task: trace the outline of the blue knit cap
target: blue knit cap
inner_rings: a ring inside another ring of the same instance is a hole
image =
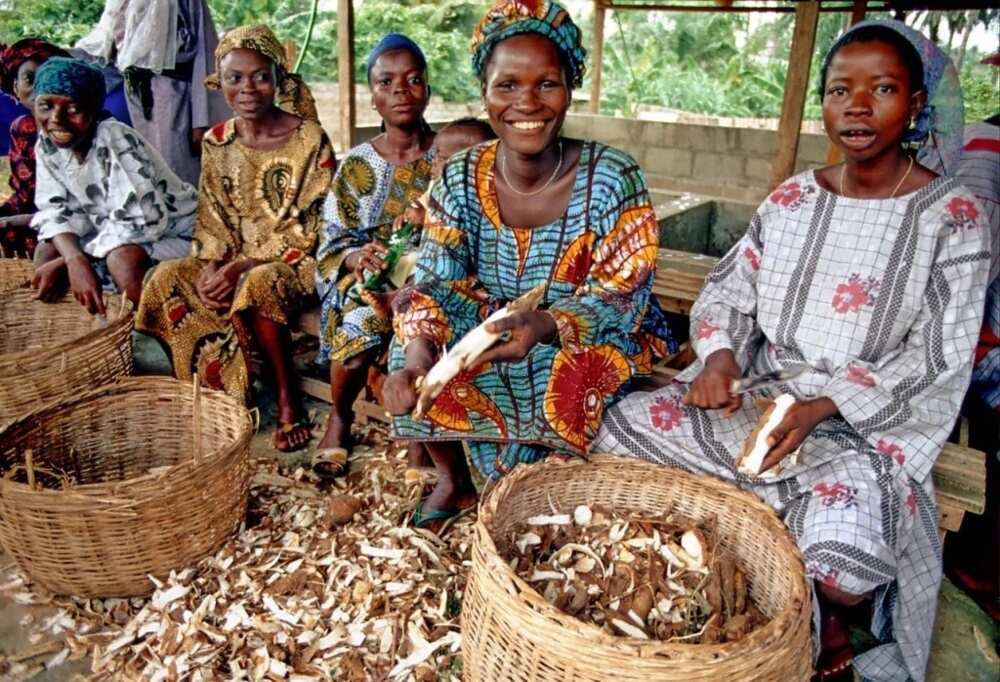
[[[101,110],[106,94],[106,88],[103,74],[99,69],[81,60],[61,57],[51,57],[37,70],[33,87],[35,96],[52,94],[69,97],[89,110],[96,112]]]
[[[412,53],[422,71],[427,71],[427,62],[421,49],[411,38],[399,33],[388,33],[371,50],[366,60],[368,81],[370,81],[372,70],[378,58],[386,53],[398,50],[405,50]]]

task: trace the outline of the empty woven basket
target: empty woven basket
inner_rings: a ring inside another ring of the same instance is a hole
[[[470,572],[461,615],[463,676],[466,680],[489,681],[567,680],[602,682],[609,680],[689,681],[808,680],[811,673],[811,602],[800,554],[780,519],[769,507],[751,495],[723,482],[636,460],[596,455],[591,462],[545,463],[519,468],[504,479],[485,499],[477,522]],[[734,554],[746,574],[753,602],[771,620],[737,642],[703,645],[639,640],[612,636],[555,608],[514,572],[497,550],[494,538],[508,537],[513,527],[531,515],[552,513],[552,504],[560,511],[573,510],[578,505],[600,506],[627,513],[659,514],[668,509],[694,522],[716,517],[721,547]]]
[[[33,275],[33,266],[30,260],[23,258],[0,258],[0,293],[8,290],[27,286],[30,282]]]
[[[223,392],[204,390],[199,393],[197,418],[192,386],[164,377],[129,378],[39,409],[0,430],[0,543],[29,577],[52,592],[86,597],[143,595],[153,590],[148,576],[164,577],[172,570],[190,566],[226,542],[244,518],[250,481],[249,449],[252,427],[247,409]],[[28,484],[29,468],[36,487]]]
[[[91,315],[70,296],[57,303],[43,303],[34,299],[35,293],[32,289],[19,288],[0,293],[0,424],[56,399],[108,383],[132,372],[132,311],[127,299],[106,295],[107,320],[103,321]]]

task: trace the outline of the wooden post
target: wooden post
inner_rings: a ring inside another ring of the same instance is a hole
[[[591,90],[589,106],[589,113],[597,115],[600,111],[601,85],[605,15],[606,11],[602,0],[594,0],[594,28],[591,59],[593,67],[591,78]]]
[[[847,29],[865,19],[868,1],[866,0],[854,0],[851,13],[848,22]],[[827,165],[834,165],[838,163],[842,160],[842,155],[839,147],[838,147],[831,142],[828,147],[827,160]]]
[[[353,0],[338,0],[337,19],[339,114],[339,130],[341,150],[345,152],[353,146],[353,137],[356,121],[356,104],[354,82],[355,61],[354,56],[354,29]]]
[[[805,101],[807,94],[811,62],[815,40],[819,8],[819,0],[809,0],[796,3],[794,32],[789,57],[789,64],[785,87],[782,112],[777,135],[776,152],[773,162],[769,182],[769,190],[777,186],[794,172]]]

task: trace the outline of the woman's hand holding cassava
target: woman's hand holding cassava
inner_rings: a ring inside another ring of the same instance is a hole
[[[770,450],[763,461],[761,471],[770,469],[799,447],[818,424],[828,418],[835,416],[839,412],[836,404],[827,397],[796,401],[788,410],[780,423],[772,431],[767,440]]]
[[[496,344],[481,355],[477,364],[499,361],[517,361],[526,357],[537,343],[549,344],[556,338],[558,331],[555,320],[551,314],[545,311],[522,311],[492,323],[487,330],[499,334],[509,333],[508,338]]]
[[[385,380],[382,390],[382,402],[387,411],[394,416],[402,416],[410,413],[416,405],[418,393],[415,386],[417,378],[426,375],[436,361],[437,351],[434,343],[425,338],[415,338],[406,345],[405,352],[405,364],[404,368],[390,374]]]
[[[732,382],[741,378],[741,370],[731,349],[720,349],[709,355],[705,360],[703,369],[691,384],[683,400],[683,404],[706,409],[725,409],[728,417],[740,408],[742,401],[741,396],[731,395]]]
[[[418,393],[414,385],[417,378],[427,374],[427,369],[405,368],[388,375],[383,385],[382,392],[382,399],[384,406],[389,413],[395,416],[402,416],[410,413],[416,405]]]

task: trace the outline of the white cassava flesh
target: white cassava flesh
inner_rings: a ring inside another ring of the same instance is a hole
[[[688,530],[682,534],[681,541],[681,546],[693,561],[694,565],[688,565],[696,569],[704,565],[704,549],[696,533],[692,530]]]
[[[593,518],[593,514],[590,508],[585,505],[578,505],[574,511],[574,520],[577,525],[582,526],[586,526],[590,524]]]
[[[481,355],[498,341],[503,334],[488,331],[487,326],[519,312],[535,310],[541,301],[547,288],[547,282],[543,282],[503,308],[493,313],[481,324],[469,332],[453,346],[445,351],[442,356],[416,386],[418,393],[417,403],[412,413],[413,419],[418,421],[422,419],[448,382],[465,369],[474,366]]]
[[[752,433],[744,447],[744,453],[739,462],[737,467],[740,472],[750,476],[760,476],[764,459],[772,447],[766,442],[772,432],[781,422],[789,410],[796,402],[794,397],[789,394],[782,394],[775,399],[772,408],[762,416],[763,426],[758,423],[758,427]],[[753,439],[752,445],[749,439]]]

